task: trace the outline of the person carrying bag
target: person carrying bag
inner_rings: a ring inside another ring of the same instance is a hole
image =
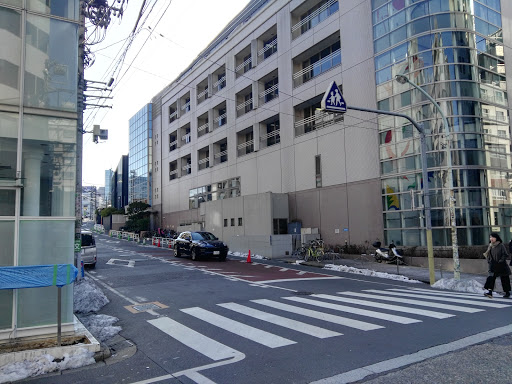
[[[501,238],[497,233],[494,232],[490,234],[490,243],[488,248],[484,255],[487,259],[488,263],[488,276],[484,288],[489,291],[483,294],[487,297],[492,298],[496,278],[499,276],[501,280],[502,286],[505,293],[502,297],[506,298],[510,297],[511,286],[510,279],[511,270],[506,261],[509,256]]]

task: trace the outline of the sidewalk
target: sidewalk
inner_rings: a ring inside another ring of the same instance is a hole
[[[428,284],[430,283],[430,274],[428,268],[404,265],[388,264],[384,262],[380,263],[375,262],[371,256],[349,255],[345,258],[341,259],[330,259],[327,254],[321,263],[314,261],[308,261],[301,264],[305,265],[322,268],[327,264],[342,265],[355,268],[373,270],[379,272],[384,272],[390,274],[402,275],[412,279],[421,281]],[[461,280],[474,280],[484,285],[487,276],[478,274],[460,273]],[[446,279],[452,279],[454,275],[453,271],[440,271],[438,268],[435,272],[435,280]],[[285,258],[279,260],[293,264],[298,260],[295,258]],[[496,290],[500,290],[501,286],[498,278],[496,284]]]

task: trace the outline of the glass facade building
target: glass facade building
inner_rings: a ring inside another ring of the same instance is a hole
[[[128,187],[128,203],[137,202],[144,202],[152,206],[152,103],[145,106],[129,119],[129,164]]]
[[[104,195],[105,203],[105,207],[108,207],[112,205],[112,193],[111,188],[112,190],[111,184],[113,176],[113,172],[111,168],[110,170],[105,170],[105,197]]]
[[[34,1],[10,1],[0,0],[0,39],[2,46],[0,53],[0,230],[2,237],[0,252],[0,266],[18,266],[52,264],[73,264],[73,247],[75,224],[75,189],[76,163],[79,0],[64,0],[56,2]],[[32,289],[0,290],[0,339],[35,335],[56,332],[57,293],[55,287]],[[63,331],[73,329],[72,285],[62,288],[62,307]]]
[[[447,183],[447,172],[452,172],[455,200],[457,231],[459,245],[487,244],[489,231],[497,231],[505,241],[511,237],[512,214],[510,133],[501,10],[500,0],[431,0],[427,1],[403,0],[372,0],[372,16],[378,108],[408,115],[423,125],[427,134],[428,181],[422,180],[419,135],[405,119],[381,115],[379,119],[379,135],[384,227],[386,241],[404,245],[426,245],[421,190],[425,181],[429,184],[434,246],[451,246],[450,225],[447,208],[450,187]],[[405,74],[412,83],[421,87],[437,101],[447,119],[452,138],[451,143],[452,167],[448,168],[443,137],[447,133],[440,115],[423,95],[409,84],[400,84],[395,79],[396,74]]]

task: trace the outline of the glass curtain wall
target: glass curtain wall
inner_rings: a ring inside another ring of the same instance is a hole
[[[428,181],[421,179],[420,144],[418,134],[406,120],[387,116],[379,117],[382,200],[385,229],[385,241],[403,245],[426,245],[424,234],[425,227],[421,193],[424,181],[429,183],[430,193],[434,246],[450,246],[451,242],[449,218],[447,214],[448,198],[447,171],[453,172],[458,240],[460,245],[487,244],[489,231],[500,232],[503,239],[509,239],[512,213],[510,139],[509,119],[500,0],[404,0],[400,1],[372,0],[372,11],[378,108],[407,114],[423,125],[427,133]],[[408,84],[403,85],[394,80],[396,74],[404,74],[414,83],[420,86],[439,103],[447,119],[453,138],[451,146],[452,168],[448,171],[443,137],[446,133],[440,115],[423,95]]]
[[[128,178],[129,182],[129,190],[128,194],[130,203],[139,201],[152,205],[152,171],[151,167],[152,163],[152,104],[148,104],[129,120],[129,174]]]
[[[78,50],[78,0],[64,0],[55,2],[27,1],[27,8],[22,8],[22,1],[0,1],[0,38],[2,42],[0,53],[0,232],[3,236],[0,251],[0,266],[15,266],[51,264],[73,264],[73,248],[75,213],[76,138],[77,88]],[[57,309],[57,288],[50,287],[0,291],[0,339],[12,336],[14,325],[18,328],[31,328],[37,333],[37,328],[55,325]],[[72,285],[63,288],[63,323],[71,323],[73,319]]]

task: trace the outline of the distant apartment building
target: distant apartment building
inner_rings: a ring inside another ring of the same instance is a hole
[[[152,206],[152,104],[147,104],[132,117],[129,120],[129,163],[128,189],[128,203],[137,202],[144,202]]]
[[[500,232],[504,239],[511,238],[512,213],[509,102],[507,92],[507,46],[512,45],[512,31],[506,21],[512,16],[512,2],[493,0],[412,1],[364,0],[353,4],[334,0],[252,0],[180,76],[153,98],[153,205],[162,227],[182,228],[188,226],[211,230],[226,240],[236,235],[285,234],[289,223],[318,229],[323,239],[330,244],[364,244],[377,239],[402,245],[425,246],[425,218],[422,199],[423,182],[430,186],[434,246],[450,246],[450,221],[447,213],[449,189],[447,174],[453,172],[457,230],[460,245],[487,244],[489,231]],[[338,84],[349,106],[399,112],[412,117],[427,130],[428,180],[422,180],[419,137],[409,122],[402,118],[349,110],[344,116],[320,111],[322,97],[333,80]],[[451,145],[452,165],[449,169],[441,138],[448,133],[432,104],[412,86],[395,81],[395,75],[403,73],[433,96],[446,114],[453,139]],[[279,195],[279,203],[270,203],[271,219],[266,227],[247,224],[263,212],[246,204],[247,198],[268,193]]]

